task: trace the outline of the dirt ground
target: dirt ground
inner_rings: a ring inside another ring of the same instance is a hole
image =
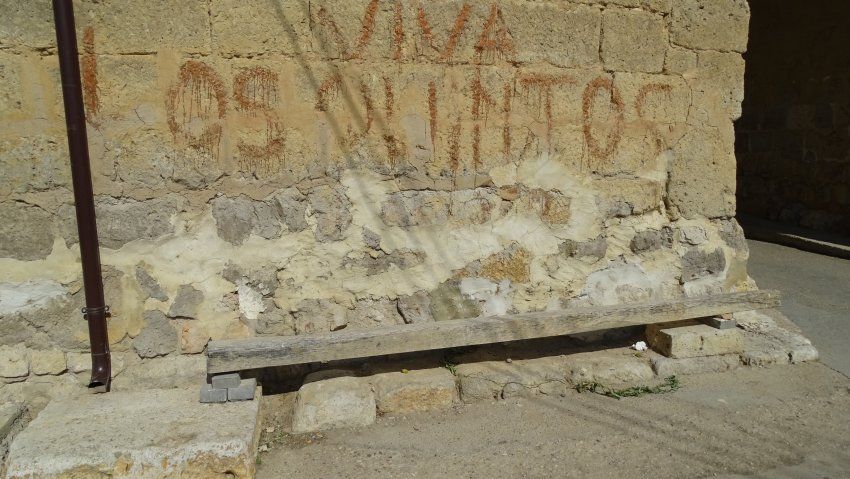
[[[266,397],[263,443],[270,449],[260,453],[257,478],[301,477],[310,478],[533,478],[572,477],[583,478],[642,477],[665,478],[739,477],[850,478],[850,379],[820,363],[767,368],[742,368],[731,372],[682,377],[682,388],[673,393],[618,400],[595,394],[570,391],[565,397],[540,397],[461,405],[447,411],[381,418],[372,426],[301,436],[284,434],[293,394]]]

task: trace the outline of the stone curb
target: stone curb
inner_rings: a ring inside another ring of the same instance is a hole
[[[841,237],[833,234],[817,231],[743,215],[737,215],[744,230],[745,236],[750,239],[783,245],[818,254],[846,259],[850,259],[850,239]]]

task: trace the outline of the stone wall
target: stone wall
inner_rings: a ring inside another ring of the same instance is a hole
[[[744,0],[415,1],[113,0],[75,2],[107,300],[113,311],[108,330],[115,356],[116,388],[172,384],[202,376],[204,348],[209,339],[310,333],[585,305],[599,305],[747,289],[746,247],[735,217],[734,120],[740,113],[749,10]],[[87,334],[79,309],[83,300],[50,1],[0,3],[0,113],[4,127],[0,133],[0,356],[1,396],[15,398],[72,389],[85,381]]]
[[[772,220],[850,235],[850,58],[847,54],[850,34],[844,22],[850,14],[850,3],[839,1],[818,2],[816,8],[804,2],[753,0],[752,32],[747,55],[746,98],[743,104],[743,116],[737,123],[736,153],[740,161],[739,178],[740,189],[739,206],[741,212]]]

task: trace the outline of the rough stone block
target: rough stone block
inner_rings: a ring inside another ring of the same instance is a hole
[[[692,94],[689,123],[693,125],[703,124],[715,126],[722,129],[730,128],[729,119],[735,120],[741,116],[741,105],[744,94],[744,75],[745,65],[741,54],[732,52],[706,51],[698,51],[698,69],[686,78]],[[751,147],[753,147],[752,140],[757,137],[751,136]]]
[[[7,403],[0,406],[0,442],[2,442],[10,431],[14,423],[20,419],[24,413],[24,409],[20,404]]]
[[[643,178],[606,178],[604,182],[599,181],[596,185],[602,193],[597,199],[597,204],[602,214],[608,217],[625,217],[633,215],[639,215],[657,209],[663,200],[664,190],[664,185],[660,182]]]
[[[664,23],[664,18],[660,15],[646,11],[609,8],[604,11],[602,18],[602,30],[603,34],[601,52],[604,65],[607,70],[654,73],[662,71],[668,44],[667,35]]]
[[[374,423],[376,416],[376,404],[374,395],[368,383],[360,378],[343,376],[314,381],[305,383],[299,390],[294,408],[292,429],[294,433],[304,433],[335,428],[364,426]]]
[[[461,399],[465,402],[471,402],[484,399],[502,399],[507,397],[531,395],[535,393],[546,394],[564,392],[566,383],[564,375],[563,357],[557,356],[507,362],[501,361],[491,361],[463,364],[457,366],[457,375],[459,379]]]
[[[241,383],[241,378],[239,373],[228,373],[226,374],[220,374],[212,376],[210,384],[213,388],[222,389],[232,388],[239,387]]]
[[[651,362],[653,369],[658,376],[663,378],[675,375],[685,375],[720,372],[738,368],[741,364],[741,359],[739,355],[735,354],[728,355],[710,356],[687,358],[670,358],[662,356],[656,356],[651,358]]]
[[[819,352],[814,346],[808,345],[801,345],[793,348],[790,353],[790,360],[792,364],[795,364],[803,362],[817,361],[819,358]]]
[[[423,370],[413,370],[406,373],[398,372],[383,373],[374,376],[371,380],[374,390],[378,411],[389,413],[407,413],[417,411],[444,409],[451,406],[457,394],[455,378],[446,368]]]
[[[678,45],[696,49],[733,51],[742,52],[746,50],[747,45],[750,11],[746,0],[678,0],[673,2],[673,6],[670,23],[671,41]]]
[[[91,357],[90,353],[82,352],[68,352],[66,355],[66,360],[67,370],[71,373],[83,373],[91,370]]]
[[[406,227],[413,226],[428,226],[441,225],[448,221],[449,216],[450,196],[445,192],[423,191],[411,191],[394,193],[388,196],[387,200],[381,205],[381,218],[386,225]]]
[[[312,210],[312,214],[316,221],[315,237],[317,241],[324,242],[341,240],[346,230],[352,221],[351,203],[344,193],[344,187],[320,186],[313,189],[308,195],[307,200]]]
[[[105,475],[116,478],[162,477],[224,477],[228,474],[241,478],[254,477],[260,401],[248,401],[230,404],[198,404],[198,389],[187,389],[118,392],[52,401],[27,428],[16,436],[10,447],[7,473],[9,478],[50,477],[101,477]]]
[[[123,373],[115,377],[113,381],[113,390],[135,390],[159,388],[173,388],[190,387],[194,389],[195,385],[205,382],[206,374],[205,359],[203,355],[172,355],[143,360],[139,360],[137,354],[128,354],[126,360]]]
[[[565,361],[568,380],[574,384],[585,381],[595,381],[606,385],[629,384],[643,383],[656,377],[647,358],[635,356],[634,351],[626,349],[613,349],[573,354],[566,356]]]
[[[269,2],[262,0],[214,0],[210,6],[210,10],[214,48],[221,54],[227,56],[270,53],[285,54],[303,54],[310,51],[309,10],[306,4],[294,2]]]
[[[98,95],[95,109],[87,110],[87,118],[98,124],[108,121],[109,117],[135,121],[147,121],[154,112],[142,105],[148,105],[151,98],[162,94],[161,86],[158,82],[158,64],[154,55],[138,56],[134,55],[96,56],[96,76],[88,75],[86,85],[97,86]]]
[[[625,7],[636,8],[662,13],[669,13],[671,9],[671,4],[673,0],[607,0],[604,4],[611,5],[617,5]],[[595,4],[601,3],[597,0],[577,0],[578,3]]]
[[[696,225],[687,225],[679,228],[678,232],[681,240],[691,245],[699,245],[708,241],[707,232],[702,226]]]
[[[333,331],[341,329],[346,327],[348,323],[347,310],[337,303],[324,299],[309,299],[300,302],[294,314],[294,327],[296,332],[300,334]]]
[[[771,316],[759,311],[749,311],[734,314],[741,328],[744,341],[744,350],[742,357],[745,364],[756,366],[765,366],[812,361],[817,360],[819,355],[817,349],[812,345],[810,340],[798,332],[786,328],[795,328],[794,324],[775,310]]]
[[[200,389],[200,397],[199,399],[201,403],[222,403],[228,401],[228,389],[216,388],[209,384],[203,384]]]
[[[365,269],[365,275],[370,276],[386,272],[395,267],[402,270],[407,269],[420,264],[424,261],[424,254],[420,251],[413,251],[409,249],[399,249],[388,253],[381,251],[374,251],[364,255],[359,258],[346,257],[343,261],[343,267],[347,268],[351,266]]]
[[[427,292],[422,291],[409,295],[399,297],[397,304],[398,310],[403,318],[405,323],[411,324],[434,321],[431,311],[431,299]]]
[[[789,353],[776,342],[762,336],[747,337],[745,344],[745,348],[741,356],[744,364],[751,366],[765,367],[780,364],[789,364],[790,360]]]
[[[666,54],[664,72],[670,74],[683,74],[697,68],[697,54],[690,50],[672,45]]]
[[[54,46],[56,41],[53,20],[52,9],[49,3],[39,2],[1,2],[0,7],[0,15],[7,20],[0,27],[0,44],[7,45],[24,45],[31,48],[44,49]]]
[[[181,352],[185,354],[195,354],[202,353],[210,339],[210,333],[204,324],[196,321],[182,321],[180,328],[180,344]],[[258,332],[261,330],[258,326]]]
[[[154,53],[165,50],[195,53],[210,53],[210,18],[207,4],[203,2],[174,2],[170,0],[154,0],[141,4],[132,0],[119,0],[106,4],[95,2],[87,2],[82,4],[77,14],[78,22],[77,30],[82,33],[87,26],[94,28],[95,48],[98,53]],[[166,10],[169,15],[162,15]]]
[[[38,134],[30,136],[11,139],[7,138],[0,142],[0,170],[4,173],[0,178],[0,195],[7,195],[11,192],[20,193],[43,191],[58,187],[68,186],[70,182],[70,169],[67,164],[67,146],[58,144],[55,137],[47,134]],[[23,210],[24,204],[17,204],[18,208],[29,215],[31,219],[43,223],[48,217],[45,211],[37,212]],[[0,220],[4,216],[12,213],[4,208],[14,208],[15,203],[0,204]],[[11,66],[0,63],[1,76],[12,75],[8,70]],[[45,239],[33,235],[31,240],[53,241],[49,233]],[[0,96],[14,95],[18,92],[4,92],[0,88]],[[16,246],[1,242],[0,247],[12,247]],[[31,246],[36,248],[45,243],[35,243]],[[16,224],[19,228],[26,225],[20,221]],[[15,102],[14,98],[7,97],[7,101]],[[73,227],[76,236],[76,223]],[[43,228],[36,225],[36,229]],[[72,215],[70,220],[74,221]]]
[[[485,189],[476,189],[474,190],[465,190],[451,192],[449,213],[453,220],[468,224],[483,224],[491,220],[495,212],[499,211],[502,199],[497,195]],[[561,195],[561,201],[550,195],[550,204],[549,214],[555,216],[556,211],[565,210],[568,215],[569,199]],[[539,203],[545,202],[542,191]],[[543,213],[542,208],[537,207],[537,214]]]
[[[600,235],[593,239],[580,242],[568,239],[559,245],[559,252],[569,257],[599,259],[604,258],[608,248],[608,243],[605,236]]]
[[[24,94],[21,82],[21,76],[22,70],[19,58],[11,55],[0,54],[0,110],[7,114],[21,109],[23,105],[23,98]]]
[[[472,375],[460,375],[459,380],[459,387],[462,400],[467,403],[479,400],[488,399],[499,399],[506,384],[501,384],[484,377]]]
[[[185,200],[176,195],[168,195],[145,201],[139,201],[126,198],[98,197],[96,201],[96,210],[98,221],[98,229],[101,245],[108,248],[117,249],[134,240],[151,240],[174,231],[174,227],[171,221],[172,216],[183,208]]]
[[[16,434],[22,430],[25,425],[28,418],[27,409],[22,404],[12,403],[0,404],[0,476],[5,477],[5,460],[7,456],[10,443]]]
[[[674,157],[670,168],[669,199],[674,214],[688,218],[703,216],[711,218],[735,216],[735,160],[733,148],[733,132],[729,123],[722,131],[693,129],[688,131],[685,135],[673,148]]]
[[[738,329],[719,330],[703,324],[675,327],[663,325],[648,325],[646,332],[648,344],[656,351],[668,357],[675,358],[687,358],[741,353],[744,349],[743,337]]]
[[[151,358],[159,356],[163,356],[178,350],[179,346],[179,340],[177,331],[172,323],[161,311],[154,310],[144,312],[145,324],[141,332],[133,341],[133,346],[135,350],[141,358]]]
[[[577,6],[560,3],[538,3],[513,2],[503,4],[502,11],[506,24],[514,39],[515,60],[522,63],[531,63],[544,62],[563,67],[577,67],[593,65],[598,62],[600,12],[598,8],[586,6]],[[548,28],[540,28],[545,23]]]
[[[55,375],[60,374],[67,369],[66,361],[64,352],[60,350],[33,350],[31,354],[31,369],[34,375]]]
[[[220,196],[212,201],[212,214],[215,220],[219,237],[235,245],[242,245],[252,234],[267,239],[272,239],[280,236],[282,228],[275,209],[269,204],[263,201],[257,201],[243,195],[233,198],[225,196]]]
[[[252,400],[254,397],[257,384],[256,378],[249,378],[241,381],[237,387],[231,387],[227,388],[227,397],[228,401],[241,401]]]
[[[162,301],[168,301],[168,296],[157,281],[150,274],[147,270],[140,265],[138,265],[135,270],[135,274],[137,281],[144,292],[150,297]]]
[[[175,318],[184,318],[193,319],[197,317],[198,309],[204,298],[203,293],[190,285],[182,285],[179,290],[168,312],[168,316]]]
[[[639,254],[645,252],[657,250],[663,247],[667,248],[671,248],[673,244],[673,230],[669,227],[664,227],[659,230],[653,229],[638,231],[632,239],[630,245],[630,249],[634,252]]]
[[[326,0],[321,0],[310,4],[311,22],[313,29],[313,43],[311,49],[324,58],[335,59],[349,59],[353,58],[371,60],[389,59],[393,57],[397,39],[394,35],[394,12],[389,3],[370,2],[366,0],[354,0],[346,2],[338,2]]]
[[[719,228],[718,233],[725,243],[737,252],[745,252],[749,250],[743,230],[735,219],[728,219],[719,221]]]
[[[404,324],[404,320],[398,310],[396,303],[387,299],[376,299],[378,300],[368,299],[358,300],[355,304],[353,309],[347,311],[346,318],[347,324],[351,328],[363,329],[384,326]]]
[[[430,292],[430,312],[435,321],[440,321],[456,319],[471,318],[479,316],[482,311],[478,302],[471,299],[461,293],[458,280],[451,280],[440,284],[437,288]]]
[[[0,257],[6,257],[21,260],[32,260],[43,259],[51,253],[54,241],[52,231],[52,217],[44,209],[18,202],[1,202],[0,207]]]
[[[9,380],[15,380],[24,378],[29,374],[30,368],[30,353],[24,346],[2,346],[0,349],[0,377]]]

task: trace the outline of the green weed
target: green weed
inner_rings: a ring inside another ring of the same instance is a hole
[[[576,384],[575,388],[578,393],[586,392],[590,392],[614,398],[619,400],[624,397],[638,397],[650,394],[660,394],[672,392],[677,390],[682,386],[676,376],[669,376],[661,384],[654,386],[647,386],[643,385],[620,389],[614,389],[594,381],[583,381]]]

